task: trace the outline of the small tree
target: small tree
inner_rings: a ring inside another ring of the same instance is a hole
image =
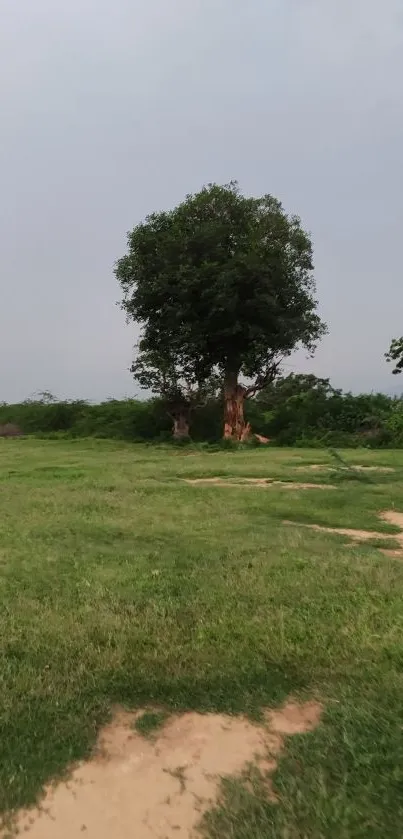
[[[138,347],[139,351],[131,367],[131,371],[141,387],[151,391],[162,398],[166,409],[173,422],[173,438],[180,440],[187,439],[190,435],[190,424],[192,412],[198,407],[205,404],[208,399],[216,395],[218,384],[214,377],[202,382],[197,382],[189,366],[182,364],[179,358],[175,358],[167,350],[161,351],[145,349],[145,341],[140,341]]]
[[[403,370],[403,337],[401,337],[392,341],[389,350],[385,355],[388,362],[392,362],[396,365],[392,371],[393,374],[400,374]]]
[[[141,324],[143,345],[148,353],[156,351],[160,358],[180,360],[180,367],[191,372],[192,379],[200,387],[213,375],[220,375],[224,396],[224,437],[243,439],[245,433],[244,400],[262,389],[277,375],[282,359],[299,346],[314,351],[316,341],[325,333],[325,327],[316,312],[311,242],[298,217],[287,215],[278,200],[269,195],[258,198],[242,197],[236,182],[223,186],[211,184],[170,211],[151,214],[128,235],[128,251],[116,264],[115,272],[123,292],[122,305],[129,318]]]

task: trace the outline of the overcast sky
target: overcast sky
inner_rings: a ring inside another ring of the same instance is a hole
[[[403,210],[403,0],[207,0],[0,0],[0,88],[1,110],[0,153],[0,400],[18,400],[45,388],[59,396],[98,399],[136,393],[129,371],[135,334],[116,305],[120,293],[113,275],[113,263],[126,249],[126,232],[151,211],[168,208],[207,182],[237,179],[245,193],[271,193],[280,198],[287,210],[298,213],[313,236],[320,309],[331,330],[312,362],[298,356],[289,367],[330,377],[335,385],[356,390],[401,388],[382,358],[391,338],[403,333],[402,229]]]

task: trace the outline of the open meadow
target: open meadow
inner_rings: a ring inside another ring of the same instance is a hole
[[[279,707],[288,700],[321,703],[322,717],[310,732],[285,739],[269,784],[261,771],[251,764],[242,777],[223,780],[217,804],[204,815],[199,829],[211,839],[319,839],[355,837],[401,837],[403,821],[403,536],[403,451],[343,451],[261,448],[222,450],[136,445],[103,440],[0,440],[0,809],[5,814],[35,802],[46,782],[61,775],[70,764],[89,755],[102,725],[110,719],[114,708],[153,708],[149,723],[183,711],[218,712],[262,720],[266,709]],[[358,532],[332,533],[333,528]]]

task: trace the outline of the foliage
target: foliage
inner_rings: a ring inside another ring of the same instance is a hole
[[[156,351],[140,350],[131,368],[135,378],[143,388],[148,390],[159,396],[169,416],[174,420],[174,436],[187,437],[192,413],[199,407],[216,396],[219,388],[219,383],[216,377],[212,375],[201,383],[196,381],[189,366],[181,366],[180,362],[167,352],[163,354]]]
[[[325,444],[347,445],[354,444],[373,446],[391,443],[400,445],[398,425],[394,426],[396,432],[393,441],[391,420],[403,405],[402,400],[390,397],[383,394],[359,394],[345,393],[332,387],[328,379],[317,379],[315,376],[291,375],[276,381],[258,396],[256,402],[264,413],[263,433],[283,444],[307,443],[311,440],[320,440]]]
[[[174,382],[180,375],[199,389],[212,375],[219,374],[224,385],[236,392],[239,374],[253,380],[246,392],[252,393],[261,388],[276,375],[280,361],[300,344],[311,352],[326,329],[317,314],[311,242],[298,217],[287,215],[279,201],[268,194],[258,199],[241,196],[237,183],[233,182],[224,186],[211,184],[170,211],[151,214],[128,234],[128,251],[116,264],[115,273],[123,292],[122,305],[129,319],[140,324],[142,331],[139,346],[140,360],[153,358],[153,366],[175,371]],[[134,370],[136,377],[140,374],[135,362]]]
[[[333,388],[328,379],[292,374],[277,379],[246,403],[246,419],[251,423],[254,430],[280,445],[296,445],[390,447],[403,447],[403,399],[375,393],[355,395]],[[75,437],[99,437],[135,441],[162,441],[171,437],[171,421],[167,413],[166,400],[153,398],[142,401],[134,399],[110,400],[97,405],[82,401],[45,401],[33,400],[14,405],[0,405],[0,425],[9,422],[20,426],[25,434],[65,434]],[[194,408],[191,418],[191,437],[194,442],[206,441],[212,443],[221,438],[222,399],[213,386],[210,393],[205,393],[204,404]]]
[[[83,401],[63,401],[50,403],[39,401],[27,401],[16,405],[0,404],[0,422],[14,422],[20,426],[25,434],[52,434],[63,433],[76,437],[93,437],[123,439],[137,441],[164,439],[170,436],[170,421],[160,400],[143,401],[131,399],[125,400],[109,400],[99,404],[93,404]]]
[[[392,341],[389,350],[385,355],[388,362],[392,362],[396,365],[393,370],[393,374],[400,374],[403,370],[403,337],[401,337]]]

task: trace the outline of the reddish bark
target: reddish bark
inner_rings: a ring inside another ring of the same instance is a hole
[[[245,435],[248,436],[250,432],[250,426],[245,424],[244,411],[245,388],[238,383],[238,374],[233,372],[228,372],[225,378],[224,389],[224,438],[240,441],[245,439]]]
[[[250,423],[245,421],[244,412],[244,402],[251,392],[253,392],[253,388],[248,389],[238,383],[238,377],[237,373],[227,373],[224,384],[224,438],[238,441],[245,442],[254,436],[260,443],[266,443],[270,442],[268,438],[257,434],[253,434]]]
[[[270,439],[264,436],[258,434],[254,434],[254,436],[258,441],[258,442],[262,444],[266,444],[270,443]]]
[[[22,436],[23,432],[17,425],[11,423],[8,423],[0,425],[0,437],[13,437]]]

